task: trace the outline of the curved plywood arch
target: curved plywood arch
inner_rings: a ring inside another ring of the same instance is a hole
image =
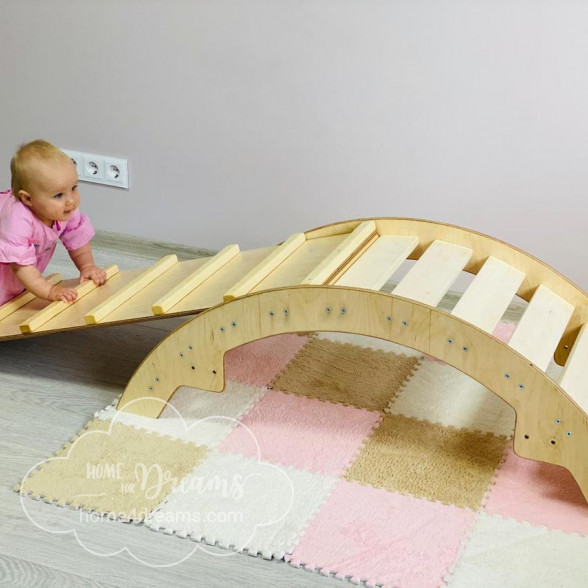
[[[525,277],[516,294],[524,300],[529,301],[538,287],[544,285],[570,303],[575,307],[574,313],[555,352],[555,359],[560,366],[565,364],[582,325],[588,322],[588,294],[552,267],[524,251],[494,237],[455,225],[422,219],[387,217],[373,218],[379,235],[408,235],[418,237],[419,244],[409,256],[408,259],[417,260],[436,239],[470,248],[474,254],[464,268],[466,272],[477,274],[488,258],[492,256],[523,272]],[[348,232],[366,219],[357,219],[330,224],[305,232],[307,239],[313,240]]]
[[[517,415],[514,437],[514,449],[520,456],[563,466],[570,470],[588,500],[588,462],[585,449],[588,445],[588,416],[576,402],[542,371],[517,352],[491,335],[460,319],[424,304],[390,294],[354,288],[321,286],[296,286],[253,293],[209,309],[176,329],[147,356],[134,374],[118,404],[119,409],[157,418],[163,406],[161,400],[169,400],[177,388],[184,385],[220,392],[224,389],[224,356],[227,351],[251,341],[285,333],[327,331],[354,333],[396,342],[435,357],[453,366],[483,384],[513,407]]]

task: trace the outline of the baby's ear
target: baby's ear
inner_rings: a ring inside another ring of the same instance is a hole
[[[18,193],[18,197],[21,202],[27,206],[32,206],[32,201],[31,197],[29,193],[21,189]]]

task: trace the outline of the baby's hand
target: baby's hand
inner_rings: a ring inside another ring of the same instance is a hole
[[[101,285],[105,283],[107,278],[106,273],[104,270],[96,266],[87,266],[81,270],[80,275],[80,283],[88,280],[92,280],[97,286]]]
[[[57,285],[53,285],[50,291],[48,299],[52,301],[58,301],[71,302],[75,301],[78,295],[76,289],[72,288],[65,288]]]

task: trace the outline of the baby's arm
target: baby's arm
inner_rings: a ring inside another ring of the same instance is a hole
[[[69,251],[70,257],[80,272],[80,283],[90,279],[93,280],[96,285],[103,285],[106,281],[106,273],[103,269],[96,267],[90,242],[77,249]]]
[[[65,288],[57,285],[53,285],[43,277],[37,268],[32,265],[24,266],[12,263],[11,267],[17,278],[28,290],[40,298],[52,301],[61,300],[65,302],[69,302],[74,301],[77,297],[77,291],[73,288]]]

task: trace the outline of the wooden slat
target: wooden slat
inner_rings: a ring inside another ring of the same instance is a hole
[[[372,220],[361,222],[343,241],[339,246],[316,267],[301,283],[308,285],[321,285],[327,283],[330,277],[337,273],[340,267],[348,261],[358,249],[367,241],[376,235],[376,223]]]
[[[54,301],[42,310],[34,314],[30,319],[19,326],[21,333],[31,333],[35,331],[44,324],[62,312],[98,287],[91,279],[75,286],[78,295],[77,299],[73,303],[69,303],[61,301]],[[119,269],[117,265],[112,265],[105,268],[107,280],[119,273]]]
[[[256,292],[277,287],[295,286],[300,284],[302,280],[338,246],[348,235],[337,235],[309,241],[308,240],[263,280],[252,289],[252,292]]]
[[[542,370],[547,368],[560,339],[574,311],[575,307],[546,287],[541,284],[537,289],[523,315],[509,343],[510,347],[516,350]]]
[[[142,273],[142,274],[106,300],[94,308],[84,316],[86,324],[97,324],[109,314],[131,298],[138,292],[166,272],[169,268],[178,263],[177,255],[168,255]]]
[[[414,236],[396,236],[388,235],[379,237],[344,274],[341,278],[337,280],[336,285],[341,286],[355,287],[378,290],[383,286],[412,252],[418,244],[418,238]]]
[[[393,291],[394,294],[433,306],[438,304],[462,271],[472,255],[472,249],[438,240],[433,242],[417,262],[400,282]]]
[[[304,233],[297,233],[292,235],[280,245],[275,248],[272,252],[225,293],[223,297],[224,301],[229,301],[248,293],[258,284],[264,279],[286,259],[300,247],[306,240]]]
[[[525,273],[491,256],[486,262],[453,309],[452,314],[490,333],[494,330],[525,278]]]
[[[237,244],[233,244],[226,247],[209,259],[209,260],[152,305],[152,311],[154,315],[163,315],[176,305],[181,300],[210,277],[238,254],[241,250]]]
[[[0,306],[0,320],[1,320],[10,315],[20,308],[28,303],[36,297],[32,292],[26,291],[22,293],[22,294]],[[54,285],[62,281],[62,275],[58,273],[54,273],[45,278],[48,282]]]
[[[588,414],[588,324],[584,324],[579,334],[573,347],[568,360],[560,377],[559,384],[575,401],[584,412]]]

